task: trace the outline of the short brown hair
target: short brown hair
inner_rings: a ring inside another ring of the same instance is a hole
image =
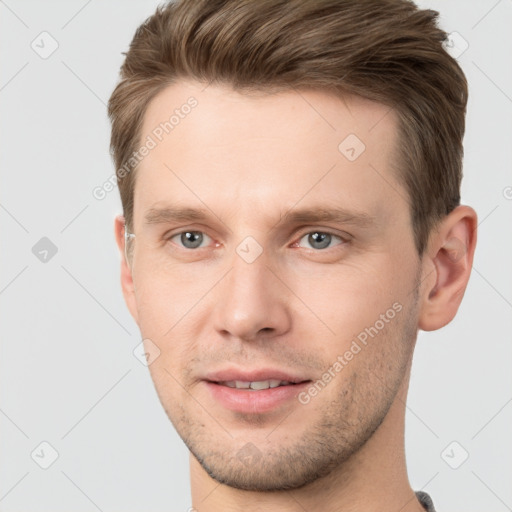
[[[423,254],[430,233],[441,219],[459,205],[467,95],[467,83],[461,68],[442,46],[448,35],[437,26],[438,11],[420,9],[410,0],[176,0],[163,5],[137,29],[121,69],[121,79],[109,99],[108,112],[112,125],[111,152],[117,170],[124,167],[140,143],[142,122],[148,104],[161,90],[180,79],[187,79],[228,84],[238,91],[277,91],[290,89],[313,88],[340,95],[353,94],[387,105],[398,114],[400,143],[397,152],[397,178],[407,191],[415,243],[419,256]],[[125,219],[128,227],[132,225],[135,172],[126,172],[118,180]]]

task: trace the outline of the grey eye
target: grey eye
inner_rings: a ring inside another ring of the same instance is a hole
[[[200,247],[205,238],[203,233],[198,231],[184,231],[186,232],[179,233],[173,236],[171,239],[174,238],[179,237],[180,242],[185,248],[190,249],[194,249]]]
[[[324,249],[330,246],[331,242],[335,239],[339,239],[342,243],[343,241],[339,236],[324,232],[317,231],[313,231],[303,236],[301,240],[307,238],[307,243],[314,249]]]

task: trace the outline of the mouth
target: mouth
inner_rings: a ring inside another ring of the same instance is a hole
[[[269,380],[251,381],[232,380],[230,381],[221,381],[217,382],[213,381],[209,381],[209,382],[234,389],[247,390],[254,391],[258,391],[280,387],[285,386],[294,386],[306,382],[312,382],[308,380],[297,382],[293,382],[284,380],[274,379],[267,379]]]
[[[313,381],[277,371],[260,371],[242,375],[238,372],[226,372],[220,373],[203,380],[214,402],[224,409],[235,412],[254,415],[268,413],[284,406],[300,406],[297,396]]]

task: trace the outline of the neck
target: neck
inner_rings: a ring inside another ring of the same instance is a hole
[[[409,376],[409,372],[405,375],[400,389],[385,419],[369,440],[349,459],[326,476],[315,481],[301,488],[267,493],[242,490],[230,487],[216,481],[209,476],[194,457],[190,454],[191,491],[193,508],[199,512],[250,512],[262,510],[277,510],[284,512],[311,510],[354,512],[425,512],[409,483],[406,470],[404,440],[405,406]]]

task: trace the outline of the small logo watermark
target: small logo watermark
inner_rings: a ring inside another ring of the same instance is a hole
[[[252,443],[248,441],[237,453],[237,457],[245,466],[250,466],[257,462],[261,459],[262,455],[261,451]]]
[[[31,457],[35,463],[39,465],[43,469],[47,469],[56,461],[59,456],[59,454],[55,448],[47,441],[42,441],[31,453]]]
[[[50,239],[46,237],[42,237],[32,248],[32,253],[43,263],[48,263],[55,255],[58,251],[57,247]]]
[[[443,43],[444,48],[453,58],[457,59],[469,48],[469,44],[465,38],[458,32],[454,31],[449,34]]]
[[[456,441],[452,441],[441,453],[441,457],[445,462],[449,466],[453,469],[457,469],[464,464],[469,457],[469,453],[467,451],[460,443]]]
[[[51,34],[46,31],[42,31],[31,43],[31,47],[33,51],[39,55],[39,57],[45,60],[47,59],[58,49],[59,45],[57,41]]]
[[[245,261],[249,264],[253,262],[262,254],[263,250],[262,246],[251,236],[248,236],[237,246],[236,251],[239,256]]]
[[[149,366],[160,356],[161,352],[158,346],[151,340],[151,339],[147,338],[137,345],[133,351],[134,356],[141,364],[145,366]]]
[[[362,140],[354,134],[350,134],[338,145],[338,149],[341,154],[351,162],[355,161],[361,154],[365,151],[366,147]]]

